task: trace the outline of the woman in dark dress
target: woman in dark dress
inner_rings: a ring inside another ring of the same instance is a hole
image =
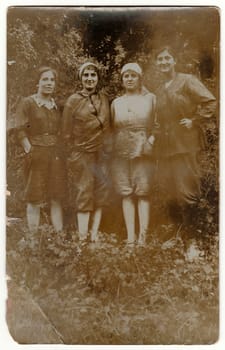
[[[158,147],[159,165],[158,180],[172,207],[176,207],[181,209],[183,220],[187,221],[189,218],[188,214],[192,207],[196,207],[200,194],[200,172],[198,158],[199,151],[203,150],[204,144],[204,136],[200,126],[215,113],[216,107],[216,99],[212,94],[194,75],[175,72],[176,62],[174,54],[169,47],[163,47],[156,53],[156,65],[164,80],[156,92],[157,100],[157,119],[160,125],[160,133],[158,137]]]
[[[56,232],[61,231],[63,227],[62,200],[65,195],[65,169],[60,152],[59,145],[60,117],[60,113],[52,96],[55,88],[56,80],[56,71],[49,67],[41,67],[38,72],[37,87],[37,93],[23,99],[19,105],[17,111],[17,117],[18,139],[26,154],[26,170],[25,177],[26,181],[25,192],[25,199],[27,203],[27,218],[29,230],[34,233],[38,230],[40,219],[40,208],[45,203],[50,203],[51,220]]]
[[[109,128],[109,102],[107,96],[97,89],[99,81],[99,70],[97,65],[91,62],[86,62],[79,68],[79,75],[82,85],[82,90],[75,93],[69,97],[65,105],[63,115],[63,136],[67,143],[68,149],[68,168],[69,198],[70,204],[76,213],[76,218],[78,230],[79,240],[85,241],[90,231],[92,241],[98,241],[98,232],[102,214],[102,209],[107,203],[108,192],[106,175],[104,170],[105,166],[104,161],[104,147],[105,141]]]

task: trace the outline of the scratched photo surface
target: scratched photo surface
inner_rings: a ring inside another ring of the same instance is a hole
[[[10,336],[19,344],[128,345],[211,344],[219,339],[219,241],[218,208],[219,186],[219,107],[220,11],[215,7],[28,7],[8,7],[7,18],[7,203],[6,276],[8,292],[6,320]]]

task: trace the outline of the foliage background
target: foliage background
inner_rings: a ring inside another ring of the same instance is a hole
[[[218,112],[204,127],[207,140],[207,151],[201,156],[202,174],[202,197],[198,207],[197,220],[193,228],[196,238],[200,241],[201,255],[195,264],[187,262],[184,247],[180,242],[172,252],[161,250],[161,240],[166,235],[176,235],[173,225],[168,224],[163,194],[156,189],[152,201],[152,244],[144,250],[130,254],[118,245],[125,236],[123,222],[118,200],[113,194],[112,204],[104,215],[102,230],[109,233],[97,253],[88,248],[81,252],[76,242],[68,243],[63,236],[50,243],[46,238],[49,234],[47,208],[42,217],[42,229],[47,235],[34,253],[35,242],[23,241],[27,234],[24,219],[25,213],[23,173],[24,155],[16,140],[15,133],[16,106],[22,97],[36,92],[35,72],[37,67],[48,64],[60,72],[55,99],[61,110],[69,95],[80,88],[77,72],[80,65],[89,58],[97,60],[102,68],[102,87],[112,99],[121,93],[120,70],[124,63],[137,61],[144,70],[144,84],[153,93],[161,81],[154,66],[154,53],[156,48],[168,44],[174,47],[177,57],[177,70],[197,75],[219,100],[219,13],[216,7],[144,8],[123,8],[27,7],[13,7],[8,9],[7,40],[7,72],[8,76],[7,125],[7,181],[10,194],[7,201],[7,213],[10,218],[20,218],[19,223],[9,226],[7,242],[8,258],[7,266],[8,272],[13,279],[11,293],[12,301],[18,297],[17,286],[29,288],[31,294],[48,316],[53,318],[60,328],[65,321],[66,326],[61,332],[66,343],[128,344],[133,343],[155,344],[180,343],[209,343],[215,341],[218,335],[218,175],[219,116]],[[20,323],[17,313],[7,315],[12,334],[16,337],[16,331]],[[67,225],[71,222],[70,214],[66,207],[65,214]],[[138,297],[144,290],[144,298]],[[65,307],[71,312],[64,314]],[[74,336],[74,326],[78,330]],[[64,275],[63,284],[59,282]],[[128,299],[133,309],[127,304]],[[98,333],[92,329],[93,324]],[[49,299],[53,302],[50,308]]]
[[[13,195],[9,208],[15,215],[21,206],[23,179],[21,165],[23,160],[21,150],[16,144],[14,132],[16,106],[22,97],[36,92],[35,72],[37,67],[44,65],[54,66],[59,73],[59,80],[56,93],[56,100],[61,109],[69,95],[80,88],[77,71],[81,63],[90,58],[98,61],[102,67],[102,86],[112,99],[121,92],[120,75],[120,69],[123,64],[129,61],[137,61],[144,70],[144,83],[149,90],[154,92],[160,82],[160,78],[154,67],[154,50],[163,45],[168,44],[173,46],[177,55],[177,70],[195,74],[201,78],[218,99],[219,95],[218,86],[219,66],[219,14],[217,8],[181,8],[177,9],[165,8],[82,8],[31,8],[16,7],[8,9],[8,111],[7,115],[8,143],[8,157],[10,161],[8,172],[8,186]],[[206,127],[209,151],[204,163],[207,171],[204,188],[211,184],[215,190],[218,176],[217,172],[218,164],[218,114]],[[12,162],[17,157],[21,161]]]
[[[78,86],[77,69],[84,60],[91,57],[99,61],[102,65],[103,86],[117,94],[120,87],[120,79],[119,72],[122,65],[129,61],[137,61],[142,67],[145,73],[145,82],[147,87],[154,91],[159,81],[153,62],[154,56],[154,49],[166,44],[172,45],[177,55],[178,70],[196,74],[204,80],[215,80],[218,76],[219,15],[217,8],[181,8],[176,10],[169,8],[97,8],[93,9],[61,8],[26,8],[9,8],[8,13],[8,116],[9,124],[13,126],[15,107],[20,97],[25,96],[36,90],[35,77],[35,71],[38,66],[49,64],[58,70],[60,74],[57,96],[60,104],[64,104],[65,100]],[[211,81],[213,92],[218,95],[217,87]]]

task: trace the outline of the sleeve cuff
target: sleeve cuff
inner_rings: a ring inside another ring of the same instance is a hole
[[[25,131],[23,130],[19,130],[17,136],[17,137],[20,143],[25,137],[27,137],[27,135]]]

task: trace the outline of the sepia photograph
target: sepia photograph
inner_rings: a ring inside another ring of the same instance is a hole
[[[6,170],[7,185],[6,196],[6,263],[7,303],[5,316],[9,334],[17,344],[114,345],[214,345],[220,338],[219,261],[219,203],[220,55],[220,8],[213,6],[9,6],[7,10],[7,63]]]

